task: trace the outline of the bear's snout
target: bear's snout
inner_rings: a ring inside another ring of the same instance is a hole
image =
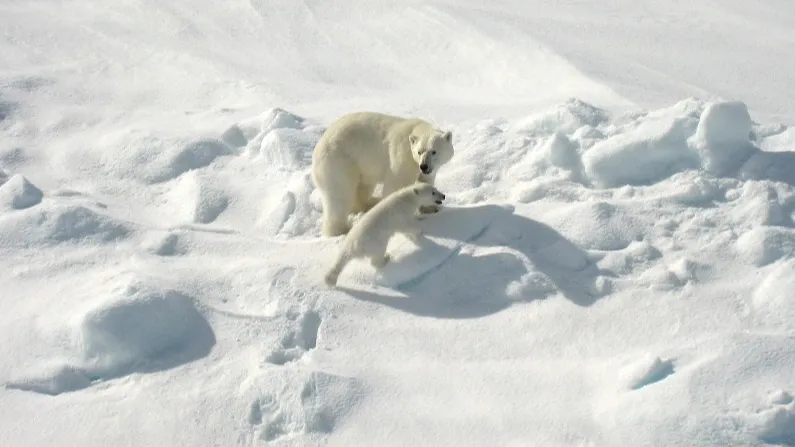
[[[427,174],[430,173],[431,169],[428,165],[427,163],[423,163],[420,165],[420,169],[423,174]]]

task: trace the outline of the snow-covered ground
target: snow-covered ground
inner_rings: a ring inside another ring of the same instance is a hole
[[[795,126],[795,5],[786,0],[689,2],[479,1],[152,1],[41,0],[0,4],[0,382],[0,446],[254,446],[261,445],[406,446],[718,446],[795,445]],[[361,109],[423,117],[453,132],[456,155],[439,174],[438,187],[449,196],[443,212],[423,222],[426,236],[418,248],[400,236],[390,244],[395,260],[378,274],[365,263],[352,264],[332,290],[321,281],[341,241],[319,237],[320,202],[308,173],[313,146],[328,124],[343,114]]]

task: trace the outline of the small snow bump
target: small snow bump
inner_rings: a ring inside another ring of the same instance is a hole
[[[175,256],[187,253],[187,249],[182,243],[180,235],[175,233],[170,233],[166,234],[156,234],[145,241],[143,245],[146,251],[158,256]]]
[[[791,393],[784,390],[775,390],[769,394],[768,399],[770,405],[786,405],[792,403],[794,399]]]
[[[585,125],[596,127],[608,120],[608,116],[605,111],[578,99],[572,98],[552,109],[528,117],[514,124],[510,130],[514,132],[532,135],[550,135],[556,132],[561,132],[565,134],[572,134],[578,129]]]
[[[547,152],[549,161],[556,166],[569,169],[577,167],[580,163],[580,159],[575,144],[564,135],[560,133],[556,132],[546,141],[543,150]]]
[[[181,219],[196,223],[206,224],[214,222],[229,206],[229,199],[227,194],[209,173],[190,172],[180,177],[173,188],[167,193],[166,197],[173,205],[173,209],[180,214]]]
[[[0,202],[4,203],[14,209],[19,210],[29,208],[38,204],[42,201],[43,195],[42,191],[30,182],[27,178],[20,174],[15,174],[8,178],[4,182],[0,178]]]
[[[736,242],[736,246],[739,252],[755,266],[760,267],[777,261],[784,258],[789,258],[795,255],[795,230],[789,228],[775,227],[757,227],[751,229],[740,235]]]
[[[121,238],[127,235],[130,230],[123,224],[83,206],[76,206],[64,209],[58,213],[54,220],[50,234],[52,239],[59,241],[65,241],[97,238],[101,241],[105,242]]]
[[[232,125],[224,131],[221,136],[221,140],[229,146],[233,148],[239,148],[247,146],[248,141],[245,135],[241,129],[236,125]]]
[[[270,168],[294,172],[309,167],[311,163],[311,156],[318,138],[316,135],[304,131],[300,129],[288,128],[279,128],[271,131],[263,137],[259,150],[259,154],[263,160]]]
[[[304,119],[296,115],[290,113],[280,108],[273,108],[262,115],[261,132],[267,132],[276,129],[280,129],[284,128],[291,129],[301,129]]]
[[[54,368],[45,368],[41,371],[24,378],[17,379],[7,382],[6,387],[10,389],[15,389],[54,396],[63,393],[77,391],[91,386],[91,380],[84,371],[77,367],[71,365],[61,364]]]
[[[156,182],[163,182],[176,178],[185,173],[206,167],[213,163],[217,158],[233,154],[232,148],[223,141],[210,138],[193,141],[187,143],[168,154],[166,167],[157,174],[153,176],[152,180]]]
[[[674,366],[672,360],[666,359],[651,355],[648,355],[631,365],[624,368],[621,372],[624,381],[629,389],[637,390],[655,383],[661,381],[675,372]]]
[[[759,437],[763,442],[780,445],[795,446],[795,408],[791,404],[787,406],[775,406],[761,412],[757,416],[759,427]]]
[[[789,330],[795,329],[795,324],[789,316],[795,312],[795,302],[791,298],[791,291],[795,289],[795,260],[790,259],[776,264],[774,269],[763,279],[754,293],[751,300],[753,314],[753,321],[760,327],[768,329]]]

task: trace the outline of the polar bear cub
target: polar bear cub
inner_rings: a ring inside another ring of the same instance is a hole
[[[384,183],[381,199],[400,189],[413,184],[418,178],[423,182],[433,185],[439,168],[453,157],[452,133],[435,128],[427,122],[416,118],[405,118],[373,112],[358,112],[344,116],[329,126],[315,146],[312,157],[312,178],[321,195],[323,210],[322,234],[329,238],[347,233],[350,228],[349,215],[367,211],[380,200],[372,195],[377,185]],[[434,205],[421,210],[425,213],[439,212],[438,206]]]
[[[419,206],[436,206],[441,205],[446,196],[430,184],[418,182],[413,185],[401,189],[387,196],[362,216],[353,226],[344,239],[343,244],[332,267],[326,274],[325,281],[327,285],[332,286],[336,284],[339,275],[349,261],[355,258],[369,258],[372,265],[377,268],[381,268],[390,260],[390,256],[386,252],[386,248],[391,237],[398,232],[403,233],[416,243],[421,231],[416,212]]]

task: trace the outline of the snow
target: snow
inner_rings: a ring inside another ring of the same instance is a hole
[[[758,5],[734,0],[706,3],[531,1],[291,2],[100,2],[47,0],[0,5],[0,286],[0,445],[382,445],[616,445],[795,445],[795,300],[795,116],[791,83],[795,70],[795,7],[782,0]],[[321,204],[309,173],[313,146],[334,118],[360,109],[422,117],[452,132],[456,154],[438,174],[437,185],[448,197],[442,212],[422,221],[424,236],[417,246],[401,235],[390,242],[391,263],[381,270],[356,260],[341,276],[336,290],[321,281],[342,240],[320,237]]]

